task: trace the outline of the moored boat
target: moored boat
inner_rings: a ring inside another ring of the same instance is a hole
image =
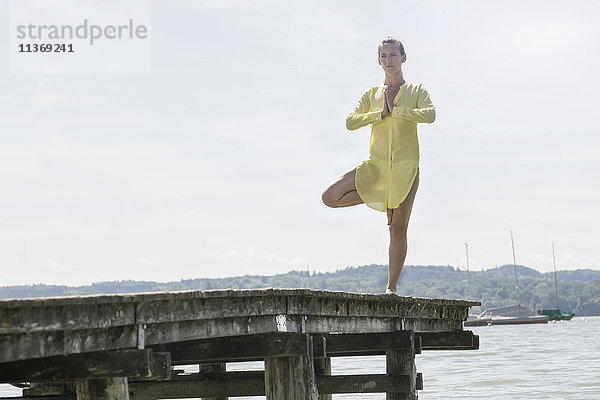
[[[557,308],[553,308],[549,309],[544,309],[538,310],[538,314],[548,316],[550,321],[566,320],[570,320],[574,317],[574,313],[564,312]]]
[[[548,315],[539,315],[521,305],[500,307],[487,309],[477,316],[473,317],[470,316],[464,323],[465,326],[509,325],[520,324],[548,323],[549,319]]]

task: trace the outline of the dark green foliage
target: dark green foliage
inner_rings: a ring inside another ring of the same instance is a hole
[[[266,288],[306,288],[368,293],[383,293],[387,279],[387,265],[368,265],[359,267],[350,267],[334,272],[309,274],[305,271],[294,271],[272,276],[249,275],[238,277],[211,279],[195,279],[164,283],[137,281],[103,282],[79,287],[36,285],[0,287],[0,298],[48,297],[53,296],[127,293],[161,291]],[[482,307],[471,309],[474,314],[485,308],[517,304],[514,276],[514,266],[506,265],[494,269],[469,272],[448,266],[405,266],[398,287],[398,293],[403,296],[475,300],[482,301]],[[559,305],[561,310],[581,315],[600,315],[600,271],[588,270],[559,271]],[[520,297],[521,304],[531,309],[552,308],[556,306],[553,273],[542,273],[523,266],[518,266]]]

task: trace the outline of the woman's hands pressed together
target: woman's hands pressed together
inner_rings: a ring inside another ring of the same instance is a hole
[[[389,87],[388,85],[384,85],[384,105],[383,109],[381,113],[382,119],[383,119],[391,115],[392,111],[394,107],[394,97],[390,95],[389,91]]]

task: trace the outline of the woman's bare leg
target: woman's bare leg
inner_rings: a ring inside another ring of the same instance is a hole
[[[326,189],[322,196],[323,203],[328,206],[333,208],[353,206],[364,203],[356,191],[355,180],[356,168],[355,168],[341,176],[339,180],[334,183]]]
[[[399,278],[403,267],[407,252],[407,233],[408,225],[419,183],[419,174],[417,173],[411,189],[406,199],[402,202],[398,208],[387,210],[390,235],[389,258],[389,275],[386,289],[396,292],[397,284]]]

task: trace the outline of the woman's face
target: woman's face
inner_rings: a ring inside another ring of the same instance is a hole
[[[406,59],[406,54],[402,55],[400,52],[399,45],[392,43],[386,43],[381,46],[379,50],[379,57],[378,62],[382,67],[386,74],[393,74],[399,72],[401,69],[402,64]]]

